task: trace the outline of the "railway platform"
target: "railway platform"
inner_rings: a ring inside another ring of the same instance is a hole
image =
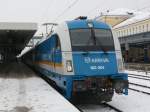
[[[79,112],[79,110],[77,109],[62,96],[41,78],[37,76],[36,75],[33,71],[28,68],[28,67],[21,63],[13,63],[5,64],[7,63],[3,64],[0,64],[0,96],[1,94],[0,101],[0,112]]]

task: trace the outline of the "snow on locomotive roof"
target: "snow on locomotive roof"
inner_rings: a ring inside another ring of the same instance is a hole
[[[135,15],[135,16],[130,18],[119,24],[114,27],[115,28],[123,27],[124,26],[134,23],[138,22],[143,20],[150,19],[150,13],[148,12],[141,12]]]

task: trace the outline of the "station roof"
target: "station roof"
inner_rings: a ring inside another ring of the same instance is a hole
[[[119,24],[114,27],[114,29],[117,28],[123,27],[129,25],[129,24],[133,24],[147,19],[150,19],[150,13],[148,12],[140,12],[142,13],[135,14],[134,17],[132,17]]]
[[[17,50],[19,54],[24,47],[25,47],[28,42],[33,36],[37,30],[37,23],[31,23],[21,22],[23,23],[19,22],[0,22],[0,46],[1,48],[8,47],[12,47],[16,49],[16,52]]]
[[[123,8],[120,8],[110,11],[107,12],[103,14],[105,15],[107,15],[110,16],[108,15],[113,16],[130,16],[135,14],[138,13],[137,11],[129,9]]]

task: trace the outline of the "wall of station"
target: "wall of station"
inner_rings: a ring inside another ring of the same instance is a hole
[[[122,37],[132,35],[138,34],[146,32],[150,32],[150,18],[145,20],[144,20],[134,23],[124,26],[114,29],[113,30],[115,37]]]
[[[124,58],[125,62],[132,63],[150,63],[150,31],[150,18],[148,19],[144,19],[140,21],[136,22],[131,23],[133,24],[128,24],[117,28],[113,28],[113,33],[116,38],[119,38],[121,45],[122,50],[122,54]],[[127,44],[129,45],[124,45]]]
[[[149,63],[150,61],[150,48],[149,47],[145,47],[144,43],[143,45],[139,46],[132,46],[132,44],[128,50],[125,50],[125,46],[124,45],[120,46],[122,47],[122,54],[125,62],[132,63]]]

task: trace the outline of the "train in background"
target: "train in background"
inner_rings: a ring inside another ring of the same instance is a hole
[[[43,75],[50,79],[60,88],[60,92],[69,100],[71,100],[79,98],[92,99],[99,102],[106,101],[106,102],[111,101],[114,93],[115,92],[119,94],[123,94],[128,95],[128,75],[124,71],[124,70],[120,46],[118,39],[113,37],[111,29],[107,24],[93,20],[89,20],[83,17],[81,17],[74,20],[63,22],[62,24],[58,25],[56,29],[45,39],[41,40],[38,44],[27,52],[23,54],[21,58],[24,62],[32,67]]]

